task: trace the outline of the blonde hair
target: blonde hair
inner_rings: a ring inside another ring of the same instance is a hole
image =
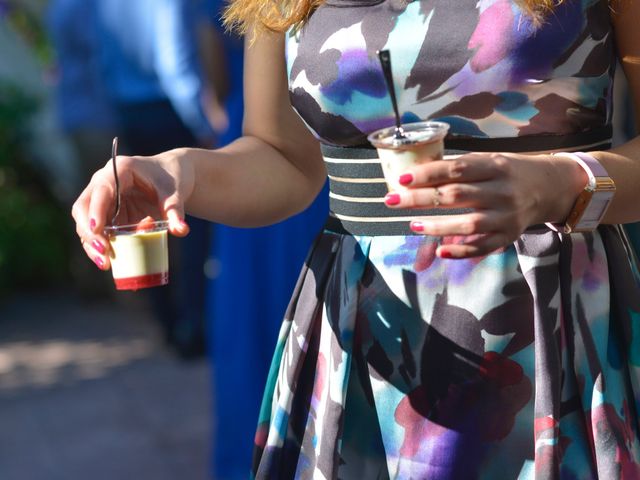
[[[295,25],[304,22],[315,9],[324,3],[324,0],[229,0],[229,4],[225,10],[223,17],[224,23],[228,28],[242,34],[264,30],[275,32],[283,32]],[[551,13],[563,0],[516,0],[525,12],[530,15],[535,25],[542,22],[547,14]]]

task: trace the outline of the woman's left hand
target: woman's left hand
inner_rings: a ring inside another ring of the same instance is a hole
[[[465,258],[484,255],[511,244],[531,225],[563,221],[571,209],[576,198],[587,182],[586,174],[577,163],[566,157],[546,155],[527,155],[508,153],[469,153],[453,159],[428,162],[411,168],[400,177],[400,183],[407,188],[389,193],[385,198],[385,204],[391,208],[445,208],[471,208],[472,212],[453,215],[439,215],[416,218],[411,224],[411,229],[416,232],[434,236],[462,236],[463,240],[458,243],[438,246],[437,254],[444,258]]]

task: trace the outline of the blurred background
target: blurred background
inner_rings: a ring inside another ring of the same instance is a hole
[[[221,1],[211,0],[0,0],[0,480],[202,479],[247,479],[261,396],[281,320],[304,257],[327,212],[326,198],[321,198],[305,212],[277,226],[251,230],[228,228],[189,217],[190,236],[170,243],[170,285],[136,292],[115,291],[110,272],[101,272],[81,250],[70,214],[71,205],[93,173],[108,161],[113,136],[119,136],[121,154],[150,155],[181,146],[212,148],[225,145],[240,134],[242,115],[242,40],[226,33],[220,23]]]
[[[0,0],[0,480],[202,479],[246,479],[260,399],[282,315],[304,257],[328,210],[324,194],[304,213],[277,226],[252,230],[233,229],[190,218],[191,236],[171,243],[171,280],[169,286],[137,292],[115,292],[109,272],[100,272],[80,249],[69,212],[72,203],[95,170],[107,162],[114,134],[121,138],[121,153],[149,155],[179,146],[217,147],[239,136],[242,117],[242,40],[225,33],[220,24],[221,1],[207,0]],[[623,75],[616,84],[616,144],[635,132]],[[632,236],[639,237],[637,226],[628,226]]]
[[[151,299],[146,294],[113,291],[109,272],[101,272],[81,254],[70,216],[70,205],[88,179],[89,171],[106,162],[117,123],[113,106],[100,80],[97,28],[91,15],[85,16],[88,9],[96,10],[95,2],[0,1],[0,426],[0,478],[10,480],[47,479],[212,478],[212,411],[211,370],[204,351],[203,331],[189,351],[179,351],[168,339],[166,327],[155,317]]]

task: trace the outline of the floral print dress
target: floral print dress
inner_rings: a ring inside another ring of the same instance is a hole
[[[395,215],[381,204],[385,186],[376,179],[358,177],[362,165],[375,165],[375,153],[362,160],[349,153],[367,151],[366,134],[393,124],[392,111],[375,51],[390,49],[398,98],[405,121],[437,118],[452,125],[446,146],[460,150],[549,151],[602,149],[609,141],[614,48],[607,1],[567,0],[539,27],[511,0],[327,0],[302,27],[287,35],[286,52],[292,104],[323,145],[331,184],[332,222],[342,227],[328,227],[318,238],[304,266],[282,326],[259,419],[252,479],[640,479],[639,405],[640,393],[640,275],[619,226],[601,226],[595,233],[563,235],[542,226],[532,226],[513,245],[483,257],[461,260],[436,258],[436,245],[458,239],[412,235],[405,220],[397,220],[398,233],[377,233],[357,216]]]

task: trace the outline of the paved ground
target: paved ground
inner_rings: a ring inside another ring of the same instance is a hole
[[[148,314],[144,303],[127,293],[124,301],[98,304],[83,303],[71,294],[61,291],[18,296],[0,303],[0,480],[202,480],[207,478],[211,405],[208,368],[204,360],[186,363],[177,359],[163,347],[158,329]]]

